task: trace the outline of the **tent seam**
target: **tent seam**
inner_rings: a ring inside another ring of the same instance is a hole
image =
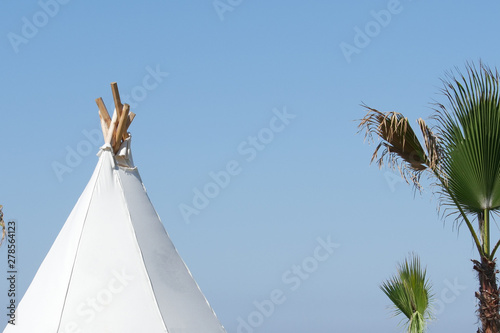
[[[98,172],[91,194],[91,198],[85,214],[84,223],[83,221],[77,248],[75,254],[67,287],[59,320],[56,333],[60,331],[60,328],[62,321],[69,291],[73,276],[75,266],[78,256],[81,242],[84,231],[87,221],[89,211],[91,206],[94,199],[94,193],[96,189],[98,181],[98,177],[102,169],[102,163],[101,161]]]
[[[136,245],[139,250],[140,255],[142,259],[142,266],[146,274],[147,279],[159,316],[162,322],[166,333],[170,332],[169,331],[165,319],[160,309],[159,303],[156,297],[155,290],[152,282],[146,265],[146,261],[141,248],[139,244],[138,238],[134,227],[130,213],[128,202],[125,196],[125,192],[120,173],[121,168],[117,163],[118,179],[119,183],[122,190],[122,198],[125,204],[129,225],[131,227],[134,237]]]

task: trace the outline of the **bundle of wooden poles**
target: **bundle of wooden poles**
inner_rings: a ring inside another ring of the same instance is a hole
[[[135,116],[134,112],[130,112],[130,106],[127,104],[122,104],[119,93],[117,83],[111,83],[111,88],[114,100],[115,110],[111,118],[101,97],[97,98],[96,102],[99,109],[99,114],[105,143],[110,144],[115,154],[117,153],[123,141],[131,135],[127,131]]]

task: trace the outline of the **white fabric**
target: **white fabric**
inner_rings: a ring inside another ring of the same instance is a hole
[[[138,172],[131,162],[130,141],[126,141],[122,156],[116,159],[121,163],[117,163],[110,149],[103,147],[97,166],[92,177],[42,264],[18,307],[16,314],[16,325],[7,325],[3,333],[226,333],[172,243],[146,193]]]

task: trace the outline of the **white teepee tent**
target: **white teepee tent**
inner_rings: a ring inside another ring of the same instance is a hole
[[[115,100],[115,114],[110,118],[101,99],[97,100],[106,141],[100,151],[98,164],[89,182],[39,269],[16,311],[15,325],[8,324],[4,333],[198,333],[226,333],[173,245],[146,193],[137,169],[133,164],[130,148],[130,136],[126,131],[134,115],[130,113],[128,105],[121,105],[116,84],[112,83]]]

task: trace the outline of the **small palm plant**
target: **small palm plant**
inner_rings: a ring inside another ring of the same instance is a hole
[[[403,314],[407,319],[405,323],[408,333],[423,333],[426,327],[426,321],[431,319],[432,316],[430,304],[432,300],[431,289],[430,283],[426,277],[426,269],[422,269],[417,255],[411,255],[409,259],[405,259],[403,263],[398,264],[397,272],[391,279],[384,281],[380,287],[382,290],[394,304],[395,315]]]

